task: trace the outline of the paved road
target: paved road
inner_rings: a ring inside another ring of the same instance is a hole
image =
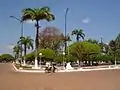
[[[61,73],[49,74],[31,73],[26,73],[14,72],[11,64],[0,64],[0,90],[120,90],[120,70],[116,70],[100,71],[83,72],[65,73]]]
[[[10,72],[13,72],[14,69],[11,64],[1,63],[0,64],[0,76],[3,75],[5,75]]]

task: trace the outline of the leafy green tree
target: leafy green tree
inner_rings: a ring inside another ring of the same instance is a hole
[[[71,54],[79,60],[83,60],[83,52],[84,54],[83,50],[83,46],[79,43],[78,42],[76,43],[71,44],[68,48],[69,48],[69,54]],[[68,51],[68,50],[67,49],[67,51]]]
[[[66,55],[66,58],[65,56],[61,54],[57,54],[54,58],[54,62],[55,61],[58,63],[63,63],[63,61],[66,62],[73,62],[77,61],[77,58],[73,56],[71,55],[73,54]]]
[[[22,20],[25,21],[26,20],[30,20],[28,19],[33,20],[37,21],[36,22],[35,27],[36,25],[36,36],[35,45],[36,47],[35,46],[36,51],[36,55],[35,60],[37,60],[38,51],[37,51],[39,44],[39,26],[40,28],[39,23],[40,20],[44,20],[51,21],[55,19],[55,17],[51,12],[50,8],[48,7],[43,7],[41,8],[37,8],[31,9],[33,8],[27,8],[23,10]],[[37,64],[37,61],[36,62]]]
[[[88,42],[76,42],[78,43],[73,43],[73,44],[69,46],[69,50],[70,54],[77,58],[77,59],[81,61],[88,60],[88,61],[91,60],[91,55],[92,57],[100,54],[101,53],[100,49],[101,50],[99,45],[90,43]]]
[[[116,38],[115,41],[117,41],[117,43],[120,43],[120,33],[119,33]]]
[[[76,35],[76,39],[78,43],[81,37],[84,41],[85,35],[82,29],[76,29],[72,31],[72,35]]]
[[[43,57],[48,61],[53,61],[53,60],[55,56],[55,52],[51,49],[48,48],[44,49],[40,49],[39,53],[42,53],[42,57]]]
[[[35,53],[33,52],[29,53],[26,55],[26,61],[34,61],[35,55]]]
[[[115,60],[114,59],[114,57],[109,55],[99,55],[97,58],[98,61],[105,61],[106,62]]]
[[[116,61],[117,49],[117,43],[113,40],[112,39],[109,43],[110,48],[111,50],[111,54],[114,55],[115,64],[116,66]]]
[[[118,59],[116,59],[119,55],[120,57],[120,34],[118,34],[115,40],[111,40],[109,43],[110,50],[110,54],[114,56],[115,64],[115,66],[117,62],[115,61]]]
[[[105,55],[109,55],[110,53],[110,46],[108,44],[104,44],[104,46],[103,50],[104,48],[103,53],[105,53]]]
[[[101,50],[98,44],[94,44],[86,42],[82,42],[84,43],[80,43],[83,45],[83,49],[85,53],[84,54],[85,58],[84,59],[89,61],[90,60],[94,59],[92,57],[100,54],[101,53],[100,49]]]
[[[118,56],[120,56],[120,33],[119,33],[116,38],[115,40],[117,47],[116,45],[117,49]]]
[[[8,54],[2,54],[1,56],[1,60],[6,62],[10,62],[15,60],[15,59],[12,55]]]
[[[63,62],[65,59],[63,55],[61,54],[56,54],[54,58],[54,61],[58,63],[63,63]]]
[[[18,42],[19,46],[21,43],[24,47],[24,65],[25,63],[26,57],[27,49],[31,49],[29,48],[33,49],[33,38],[32,40],[30,36],[28,37],[20,37],[20,40]]]
[[[71,54],[70,54],[66,56],[66,62],[76,62],[77,60],[78,59]]]

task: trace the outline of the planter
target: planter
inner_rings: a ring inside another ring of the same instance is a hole
[[[24,68],[20,67],[19,69],[22,70]]]

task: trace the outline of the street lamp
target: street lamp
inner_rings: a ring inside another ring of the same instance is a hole
[[[41,59],[42,53],[39,53],[40,59],[40,69],[41,67]]]
[[[14,16],[9,16],[12,18],[18,20],[21,24],[21,38],[23,35],[23,21],[20,19]]]
[[[69,10],[69,8],[67,8],[65,12],[65,37],[66,39],[67,27],[67,14]],[[67,45],[67,41],[65,39],[65,52],[66,54]],[[65,54],[65,56],[66,56],[66,55]]]
[[[63,55],[65,55],[65,52],[63,52]]]
[[[63,52],[63,69],[64,67],[64,60],[65,52]]]
[[[20,37],[23,37],[23,21],[20,19],[14,16],[11,16],[9,17],[17,20],[21,23],[21,33]],[[21,57],[20,55],[21,59],[21,63],[22,61],[22,49],[21,52]],[[21,44],[21,50],[22,48],[22,42]]]
[[[67,36],[68,41],[67,45],[68,47],[71,40],[69,34],[69,32]],[[69,56],[69,46],[67,51],[68,53]]]

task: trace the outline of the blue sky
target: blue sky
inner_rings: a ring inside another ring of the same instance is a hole
[[[103,41],[106,42],[107,42],[110,40],[115,38],[118,33],[120,33],[120,0],[0,0],[0,31],[1,29],[0,38],[0,53],[12,53],[12,45],[15,44],[18,39],[20,35],[20,23],[16,20],[8,17],[11,15],[13,15],[17,17],[20,17],[23,9],[26,8],[30,7],[31,8],[36,8],[44,6],[49,6],[56,17],[56,20],[49,23],[48,24],[45,20],[40,23],[42,27],[43,28],[47,26],[54,26],[60,29],[62,33],[64,30],[64,21],[65,9],[68,8],[69,8],[67,20],[67,33],[71,33],[72,30],[76,28],[82,28],[84,31],[87,37],[89,37],[95,39],[100,40],[100,37],[103,37]],[[24,35],[27,36],[32,36],[33,39],[35,36],[35,28],[33,23],[24,23]]]

